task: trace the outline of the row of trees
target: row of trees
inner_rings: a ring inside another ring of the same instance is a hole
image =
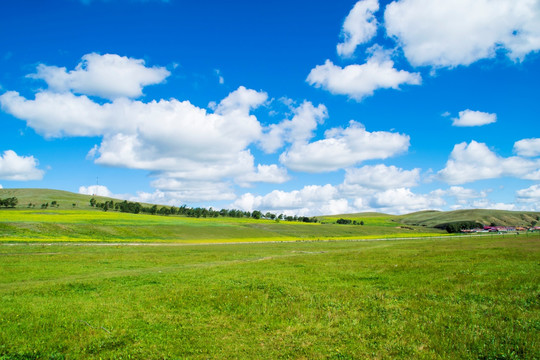
[[[286,216],[282,214],[278,215],[268,212],[264,214],[260,211],[256,210],[252,212],[233,209],[227,209],[215,210],[211,208],[208,209],[199,207],[193,208],[183,205],[179,207],[171,206],[172,207],[154,205],[150,207],[146,207],[137,202],[124,201],[115,203],[111,200],[103,202],[98,202],[95,198],[91,198],[90,203],[92,207],[100,208],[105,211],[113,210],[128,213],[135,213],[133,214],[143,213],[155,215],[177,215],[200,218],[200,217],[207,218],[225,217],[244,218],[280,220],[289,221],[296,221],[310,223],[315,223],[319,221],[316,217],[290,216]]]
[[[336,221],[337,224],[356,225],[364,225],[364,222],[362,221],[358,222],[355,220],[345,219],[341,218]]]
[[[483,228],[483,224],[473,221],[457,221],[453,222],[439,224],[434,227],[440,229],[445,230],[449,233],[457,233],[465,229]]]
[[[9,197],[11,198],[0,199],[0,207],[13,208],[18,204],[18,199],[15,197]]]

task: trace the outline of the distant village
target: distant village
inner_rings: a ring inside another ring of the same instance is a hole
[[[483,228],[465,229],[461,230],[462,233],[485,233],[494,232],[498,233],[519,232],[540,232],[540,226],[529,227],[515,226],[484,226]]]

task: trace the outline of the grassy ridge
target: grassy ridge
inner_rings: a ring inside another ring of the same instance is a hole
[[[289,358],[322,359],[371,359],[392,358],[437,359],[534,359],[540,357],[540,278],[538,270],[540,243],[539,237],[508,237],[432,240],[352,242],[302,242],[249,245],[175,246],[0,246],[0,358],[5,359],[208,359],[266,359]]]
[[[498,210],[471,209],[469,210],[459,210],[447,212],[431,211],[424,211],[396,217],[396,220],[406,224],[434,227],[436,225],[444,223],[460,221],[473,221],[488,225],[492,223],[502,226],[528,226],[540,224],[540,212],[525,212]]]
[[[72,209],[75,203],[75,208],[88,210],[95,209],[90,206],[89,201],[94,196],[73,193],[67,191],[47,189],[38,189],[26,188],[16,189],[0,189],[0,198],[16,197],[19,201],[18,208],[23,208],[27,207],[29,203],[35,204],[36,208],[38,208],[43,204],[57,201],[59,205],[58,209]],[[105,197],[97,196],[95,198],[100,202],[111,200],[117,200]]]
[[[421,227],[405,229],[397,226],[376,225],[362,226],[305,223],[264,220],[258,220],[242,218],[192,218],[173,216],[162,216],[86,210],[36,209],[0,209],[0,241],[156,241],[210,242],[221,241],[265,241],[333,239],[349,239],[353,238],[418,236],[444,233],[440,231]]]

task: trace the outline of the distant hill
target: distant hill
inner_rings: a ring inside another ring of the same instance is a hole
[[[56,201],[59,209],[71,209],[75,208],[88,210],[89,209],[93,209],[90,205],[90,199],[94,196],[80,194],[60,190],[25,188],[16,188],[12,189],[0,189],[0,198],[16,197],[18,200],[18,208],[26,208],[30,204],[34,204],[36,208],[40,207],[43,204],[49,203],[49,205],[54,201]],[[109,201],[107,200],[122,201],[120,200],[99,196],[95,196],[96,200],[99,202]]]
[[[472,221],[487,225],[493,224],[500,226],[532,226],[540,224],[540,212],[509,211],[501,210],[479,209],[468,209],[470,210],[442,211],[422,211],[400,216],[394,217],[395,220],[408,225],[434,227],[441,224],[462,221]]]

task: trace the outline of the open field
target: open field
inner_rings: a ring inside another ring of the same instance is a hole
[[[405,241],[323,242],[294,242],[240,245],[176,246],[85,246],[25,244],[0,245],[0,359],[175,359],[238,358],[371,359],[394,358],[444,359],[538,359],[540,355],[540,237],[515,235],[506,237],[422,239]]]
[[[404,228],[395,223],[390,226],[386,224],[367,224],[363,226],[292,222],[221,217],[217,218],[192,218],[176,216],[163,216],[87,210],[37,209],[0,209],[0,242],[11,241],[96,241],[189,242],[237,242],[333,239],[349,239],[381,237],[402,237],[440,235],[447,233],[440,230],[427,228],[421,226]]]

